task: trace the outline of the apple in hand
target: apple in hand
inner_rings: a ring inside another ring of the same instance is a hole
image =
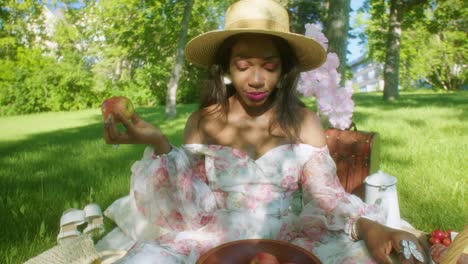
[[[135,111],[134,112],[134,107],[130,99],[124,96],[113,96],[115,97],[108,98],[103,101],[101,108],[104,119],[106,121],[109,115],[109,114],[120,113],[127,119],[129,119],[134,115]]]
[[[269,253],[265,252],[259,252],[251,259],[250,264],[280,264],[277,258],[273,255]]]

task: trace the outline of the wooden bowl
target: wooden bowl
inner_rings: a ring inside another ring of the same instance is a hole
[[[319,264],[321,263],[317,257],[305,249],[290,243],[278,240],[264,239],[248,239],[244,240],[241,240],[229,242],[218,246],[210,250],[201,256],[195,264],[249,264],[250,260],[259,252],[266,252],[274,255],[278,259],[280,263],[291,262],[297,264]]]

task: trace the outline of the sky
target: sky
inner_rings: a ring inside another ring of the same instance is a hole
[[[348,39],[348,47],[347,62],[349,63],[363,55],[364,55],[365,50],[365,46],[359,43],[360,40],[356,38],[357,39]],[[351,7],[353,11],[350,16],[350,23],[351,27],[353,25],[356,13],[356,10],[361,7],[364,1],[365,0],[351,0]]]

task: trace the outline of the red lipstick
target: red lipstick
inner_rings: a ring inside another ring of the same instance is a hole
[[[247,97],[252,100],[255,101],[259,101],[263,99],[267,96],[267,93],[265,92],[249,92],[251,93],[247,93]]]

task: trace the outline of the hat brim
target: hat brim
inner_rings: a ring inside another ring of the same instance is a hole
[[[192,39],[187,45],[185,49],[186,57],[192,64],[206,68],[210,67],[214,62],[217,51],[223,42],[231,36],[243,33],[254,33],[271,35],[281,37],[287,41],[296,55],[299,64],[298,66],[300,71],[309,71],[320,67],[325,61],[327,57],[325,49],[316,41],[313,39],[299,34],[276,31],[256,29],[250,29],[246,28],[244,29],[220,30],[212,31],[202,34]]]

